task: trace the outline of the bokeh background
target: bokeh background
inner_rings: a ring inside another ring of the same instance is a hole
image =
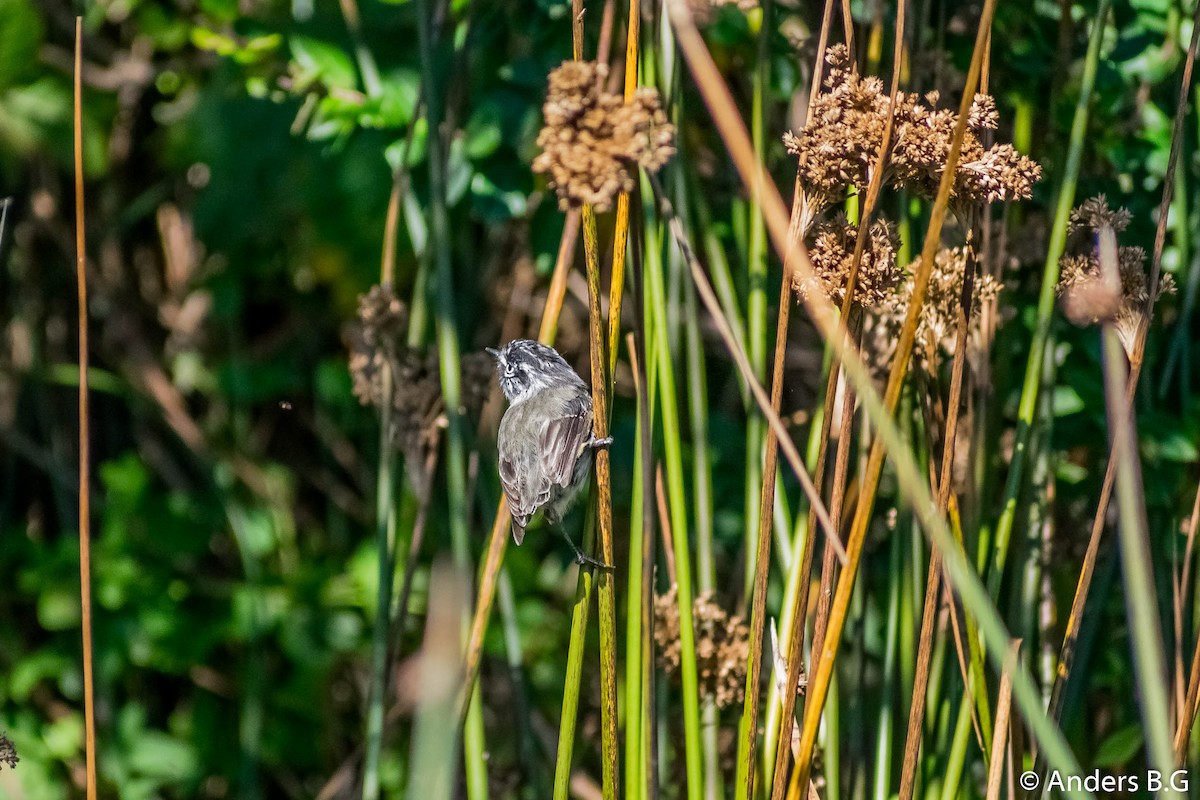
[[[70,74],[75,14],[83,14],[83,109],[91,353],[96,678],[102,796],[124,798],[316,797],[346,763],[353,776],[333,796],[356,796],[379,577],[375,526],[380,437],[378,414],[355,397],[349,360],[359,299],[379,280],[390,198],[396,197],[395,295],[426,313],[406,330],[417,351],[432,349],[438,306],[412,299],[435,290],[430,264],[428,141],[414,1],[243,0],[0,0],[0,198],[9,198],[0,248],[0,726],[22,759],[13,770],[0,766],[0,797],[38,800],[81,796],[83,776],[76,466],[76,339]],[[537,330],[565,220],[552,191],[532,169],[548,72],[571,55],[570,6],[553,0],[494,2],[432,2],[441,107],[456,328],[464,354]],[[1003,119],[999,136],[1040,161],[1046,173],[1031,199],[995,215],[1006,230],[1002,327],[992,350],[994,477],[974,519],[986,528],[1002,487],[1049,227],[1095,3],[1034,1],[999,4],[989,80]],[[1108,453],[1099,336],[1056,318],[1053,361],[1001,610],[1036,676],[1050,676]],[[1169,622],[1196,487],[1200,417],[1196,346],[1197,117],[1189,109],[1163,264],[1180,288],[1159,306],[1136,404],[1148,518],[1170,669],[1190,659],[1195,597],[1180,586],[1187,613]],[[576,575],[568,550],[549,531],[508,550],[500,612],[486,641],[482,680],[491,797],[548,797]],[[1117,2],[1104,36],[1077,197],[1103,194],[1132,213],[1123,241],[1151,248],[1192,8],[1186,1]],[[679,155],[661,174],[681,199],[706,263],[723,253],[741,309],[768,321],[760,346],[769,350],[780,264],[755,242],[755,211],[662,24],[659,4],[643,3],[644,27],[677,128]],[[702,314],[698,352],[683,333],[689,301],[678,260],[671,257],[664,311],[680,378],[703,365],[708,430],[683,432],[690,480],[695,438],[703,438],[712,496],[687,513],[710,518],[716,603],[744,619],[747,606],[747,509],[748,415],[732,360]],[[763,159],[787,198],[796,168],[780,137],[802,123],[822,9],[806,0],[705,8],[704,33],[743,114],[763,132]],[[905,705],[884,661],[892,566],[904,564],[908,652],[920,612],[920,536],[886,473],[853,629],[842,694],[842,797],[889,796],[872,777],[880,697]],[[1087,654],[1063,728],[1086,766],[1134,770],[1143,746],[1115,548],[1105,546],[1085,635]],[[401,676],[425,629],[430,565],[452,552],[441,459],[427,475],[410,452],[402,454],[400,531],[411,530],[424,489],[432,491],[407,614],[392,633]],[[977,3],[913,2],[910,35],[922,54],[905,77],[915,91],[961,87],[978,19]],[[493,436],[501,408],[494,394],[467,419],[470,559],[481,557],[498,497]],[[802,448],[822,387],[822,343],[801,310],[794,312],[782,409]],[[636,431],[632,376],[624,350],[616,374],[613,468],[617,562],[626,563]],[[886,77],[894,3],[853,0],[859,63]],[[598,779],[599,676],[590,656],[584,670],[576,761],[585,797]],[[579,252],[559,326],[558,348],[587,377],[587,293]],[[386,737],[380,776],[389,794],[408,786],[411,702],[401,702]],[[663,678],[662,797],[679,796],[670,732],[678,730],[678,709]],[[720,718],[720,769],[731,770],[738,706]],[[948,751],[951,723],[931,713],[931,774]],[[603,5],[588,6],[586,52],[595,52]],[[890,546],[888,508],[898,507],[904,546]],[[785,577],[773,570],[768,606],[777,614]],[[976,797],[984,763],[976,760],[962,791]],[[798,506],[800,493],[785,469],[784,492]],[[614,68],[624,52],[619,7]],[[489,391],[487,369],[465,377]]]

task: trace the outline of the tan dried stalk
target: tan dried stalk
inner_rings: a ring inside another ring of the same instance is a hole
[[[871,217],[881,189],[895,121],[895,114],[888,114],[859,223],[859,229],[840,312],[840,320],[847,321],[855,293],[855,287],[866,243],[869,239]],[[810,506],[806,539],[802,555],[800,580],[789,633],[786,686],[795,688],[800,675],[811,571],[814,549],[814,519]],[[772,799],[780,800],[784,789],[787,763],[791,753],[792,728],[794,723],[796,692],[789,689],[784,696],[773,776]],[[841,368],[835,351],[828,375],[816,470],[816,483],[819,488],[822,484],[836,387]],[[905,2],[898,5],[889,106],[895,108],[904,56]],[[852,26],[847,5],[842,9],[847,21],[847,47],[851,47]],[[810,107],[817,90],[820,70],[818,64],[813,91],[810,95]],[[822,567],[823,592],[826,575],[831,575],[833,570]],[[849,441],[848,426],[843,424],[843,436]],[[858,340],[858,336],[847,336],[846,343]],[[829,563],[828,555],[823,555],[823,563]]]
[[[90,424],[88,393],[88,332],[84,188],[81,72],[82,68],[82,17],[76,16],[73,85],[73,144],[75,199],[75,230],[77,287],[79,384],[78,388],[79,458],[78,492],[80,581],[81,587],[81,623],[84,694],[86,780],[87,800],[95,800],[97,793],[94,683],[93,674],[91,567],[90,548]]]
[[[838,584],[831,615],[829,630],[820,653],[815,672],[810,678],[796,768],[793,774],[793,785],[805,786],[808,781],[819,724],[840,643],[840,638],[855,580],[884,458],[884,442],[880,436],[873,443],[863,479],[863,486],[848,540],[849,561]],[[949,202],[972,101],[981,70],[987,33],[990,28],[996,0],[985,0],[956,126],[923,246],[922,261],[915,277],[911,304],[900,337],[884,397],[884,404],[890,414],[894,412],[912,352],[917,327]]]
[[[1178,721],[1174,742],[1176,764],[1181,766],[1185,763],[1192,728],[1196,718],[1197,708],[1200,703],[1200,638],[1198,636],[1193,652],[1184,712]],[[1194,541],[1200,522],[1200,485],[1198,485],[1189,523],[1187,537],[1189,545]]]
[[[942,577],[942,554],[935,548],[931,550],[918,644],[918,656],[910,705],[898,800],[911,800],[913,794],[925,712],[933,634],[933,624]],[[972,309],[976,262],[972,248],[968,248],[964,265],[963,284],[956,323],[955,352],[952,364],[950,395],[947,403],[940,474],[936,486],[939,514],[947,514],[952,497],[952,469],[954,463],[963,375],[965,366],[969,323]],[[969,685],[969,668],[965,662],[961,625],[955,624],[954,629],[956,644],[965,684]],[[976,729],[980,730],[979,714],[972,713]],[[950,598],[951,610],[956,611],[954,600]],[[931,371],[937,372],[931,357]]]
[[[1006,667],[1002,674],[997,703],[997,713],[994,732],[992,739],[993,743],[987,779],[987,800],[999,800],[1004,770],[1006,745],[1009,726],[1012,693],[1011,686],[1011,672],[1017,663],[1021,641],[1017,640],[1012,643],[1006,662]]]
[[[778,441],[773,429],[768,428],[766,435],[759,510],[757,552],[752,599],[750,646],[747,668],[747,680],[741,730],[746,739],[738,745],[742,757],[738,773],[743,800],[749,800],[753,797],[757,769],[758,711],[762,661],[766,593],[770,567],[770,554],[777,471]],[[790,317],[793,256],[790,248],[785,261],[781,283],[772,375],[770,406],[775,415],[780,413],[788,326]],[[826,0],[808,100],[808,109],[819,90],[834,0]],[[798,173],[795,183],[788,238],[802,247],[805,233],[801,212],[804,207],[803,190]],[[822,479],[820,465],[813,483],[819,493]],[[810,531],[815,527],[815,508],[810,517]]]

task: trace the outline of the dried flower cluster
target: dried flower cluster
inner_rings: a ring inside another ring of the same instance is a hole
[[[20,759],[13,744],[6,734],[0,734],[0,763],[7,764],[10,769],[15,769],[16,765]]]
[[[840,304],[844,297],[857,240],[858,228],[850,222],[844,214],[839,213],[830,220],[819,223],[816,227],[809,253],[814,269],[814,280],[834,303]],[[896,262],[897,237],[892,226],[886,220],[878,220],[871,225],[869,238],[864,247],[855,284],[854,299],[866,308],[876,308],[887,299],[903,276]],[[812,287],[796,274],[793,278],[795,290],[802,298]]]
[[[916,341],[913,352],[918,365],[927,370],[934,368],[930,361],[940,352],[952,358],[956,348],[956,332],[965,272],[968,266],[975,270],[974,260],[966,247],[938,249],[916,331]],[[876,375],[889,372],[898,339],[908,312],[915,281],[910,274],[866,322],[871,342],[871,366]],[[1003,286],[989,275],[976,273],[972,294],[972,315],[968,324],[967,357],[975,364],[984,346],[979,308],[997,298]],[[910,268],[913,273],[920,267],[919,257]]]
[[[1060,277],[1057,292],[1063,302],[1064,314],[1077,325],[1094,324],[1104,320],[1111,320],[1128,357],[1133,358],[1139,327],[1148,322],[1147,311],[1151,304],[1151,289],[1146,271],[1146,252],[1142,247],[1122,246],[1117,249],[1117,264],[1120,286],[1105,278],[1094,245],[1087,253],[1063,256],[1060,260]],[[1107,228],[1116,233],[1123,231],[1131,218],[1127,209],[1111,210],[1104,195],[1086,201],[1073,211],[1071,217],[1071,231],[1100,231]],[[1153,300],[1164,294],[1174,294],[1175,286],[1173,276],[1163,273],[1153,291]]]
[[[912,93],[898,93],[894,109],[879,77],[860,77],[853,69],[847,48],[837,44],[826,53],[830,70],[825,91],[813,100],[809,119],[799,134],[788,133],[783,137],[787,150],[798,157],[800,178],[808,201],[818,210],[840,201],[850,186],[865,192],[889,116],[894,117],[893,136],[885,167],[884,181],[928,198],[934,197],[947,161],[958,117],[955,111],[935,109],[939,98],[935,91],[922,98]],[[987,95],[975,95],[957,167],[951,201],[957,209],[979,203],[1028,198],[1042,171],[1038,164],[1006,143],[984,148],[975,131],[997,128],[998,120],[994,99]]]
[[[392,376],[391,404],[393,411],[390,435],[392,442],[406,457],[413,466],[406,472],[420,484],[424,477],[420,473],[426,455],[435,447],[439,433],[446,423],[438,361],[435,353],[424,354],[404,346],[408,316],[403,304],[390,290],[377,285],[360,297],[357,323],[349,332],[349,366],[355,395],[363,405],[382,406],[384,402],[383,366],[389,364]],[[462,403],[466,414],[477,414],[487,396],[495,366],[488,353],[465,353],[460,360],[462,375]]]
[[[714,601],[710,592],[695,597],[693,604],[693,620],[698,678],[702,694],[712,699],[719,709],[744,701],[746,663],[749,651],[749,629],[740,617],[731,616]],[[676,586],[655,598],[655,638],[660,668],[669,675],[678,676],[681,662],[680,626]]]
[[[1123,207],[1112,209],[1108,204],[1106,196],[1102,194],[1086,200],[1071,211],[1069,221],[1069,233],[1074,234],[1084,231],[1096,232],[1104,228],[1110,228],[1116,233],[1124,232],[1131,220],[1131,213]]]
[[[618,193],[632,191],[636,186],[636,170],[638,166],[655,173],[674,153],[674,128],[667,121],[657,89],[640,88],[628,105],[620,95],[606,93],[602,87],[608,67],[593,62],[567,61],[550,73],[548,95],[543,109],[545,124],[536,141],[542,151],[533,162],[533,171],[548,174],[563,209],[588,203],[600,212],[608,210]]]

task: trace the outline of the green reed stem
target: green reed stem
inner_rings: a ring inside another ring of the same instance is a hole
[[[594,576],[591,569],[580,568],[572,611],[572,621],[564,679],[564,685],[555,768],[553,800],[566,800],[569,788],[584,654]],[[583,549],[587,550],[593,549],[595,536],[595,503],[588,502]]]
[[[1043,361],[1048,351],[1059,272],[1059,260],[1064,250],[1070,214],[1074,201],[1090,114],[1089,108],[1095,82],[1103,34],[1107,21],[1111,0],[1099,0],[1086,56],[1069,139],[1067,156],[1059,189],[1038,302],[1035,327],[1029,351],[1018,409],[1018,423],[1015,442],[1004,492],[1002,510],[991,541],[993,557],[987,583],[989,593],[993,599],[998,596],[1021,492],[1042,375]]]
[[[646,249],[647,311],[654,340],[657,383],[659,392],[669,512],[677,574],[676,583],[680,622],[682,697],[684,712],[684,742],[688,800],[701,800],[703,788],[702,734],[692,611],[693,597],[687,507],[683,481],[684,471],[676,383],[668,336],[668,321],[663,317],[666,307],[661,250],[658,246]],[[648,206],[653,207],[651,194]]]
[[[457,305],[451,256],[452,250],[446,201],[446,167],[442,136],[443,98],[435,64],[438,45],[433,27],[433,9],[430,0],[419,0],[417,8],[422,90],[427,101],[429,192],[429,249],[433,259],[437,306],[435,324],[441,386],[447,423],[445,468],[448,518],[452,551],[456,568],[461,576],[473,575],[467,516],[469,500],[467,495],[465,427],[462,412],[460,349],[457,324]],[[468,796],[472,800],[481,800],[487,796],[487,785],[481,709],[473,701],[468,708],[464,741]],[[465,637],[470,625],[469,612],[462,620]]]
[[[890,796],[892,756],[894,737],[894,721],[896,717],[896,686],[898,646],[902,599],[904,592],[905,575],[903,565],[903,537],[896,532],[891,536],[887,610],[887,624],[884,649],[882,698],[877,716],[876,731],[876,752],[873,791],[874,800],[887,800]]]
[[[748,232],[747,253],[749,286],[747,309],[747,354],[755,377],[762,383],[766,370],[768,334],[767,307],[768,299],[767,284],[768,274],[766,230],[762,211],[761,180],[753,187],[748,208]],[[758,550],[758,508],[762,483],[762,464],[765,428],[764,421],[752,398],[747,397],[746,453],[744,494],[745,500],[744,530],[745,568],[742,606],[749,602]],[[761,9],[755,67],[752,76],[751,134],[755,154],[759,161],[765,163],[764,143],[766,122],[764,109],[765,97],[769,82],[770,53],[768,46],[771,34],[769,29],[770,3],[764,2]]]
[[[397,519],[393,470],[395,454],[390,441],[392,403],[386,401],[380,405],[380,425],[376,515],[376,544],[378,561],[376,607],[372,636],[371,674],[367,705],[366,742],[363,771],[363,800],[377,800],[380,794],[379,766],[384,726],[384,710],[388,664],[391,597],[395,567],[395,536]],[[392,394],[392,372],[385,362],[381,374],[381,397],[390,398]]]
[[[1117,466],[1116,489],[1119,518],[1118,532],[1125,589],[1125,602],[1139,702],[1147,746],[1147,760],[1163,776],[1170,775],[1176,767],[1172,743],[1172,732],[1167,689],[1167,673],[1153,569],[1135,424],[1132,406],[1125,401],[1128,366],[1120,340],[1112,323],[1105,323],[1102,335],[1105,386],[1108,403],[1109,429]],[[1177,797],[1173,784],[1168,784],[1158,796]],[[1116,244],[1114,235],[1111,250],[1112,269],[1116,268]],[[1101,247],[1103,261],[1105,248]]]
[[[643,736],[650,734],[643,726],[643,704],[648,702],[648,686],[643,684],[644,660],[649,660],[650,652],[643,650],[643,617],[648,615],[654,599],[643,590],[643,548],[651,532],[647,512],[652,511],[645,480],[652,472],[649,462],[650,431],[649,408],[651,401],[647,395],[643,371],[644,353],[640,359],[635,349],[631,347],[631,364],[634,376],[638,413],[635,430],[633,479],[630,509],[629,567],[626,597],[626,655],[625,703],[626,715],[625,765],[625,793],[630,800],[638,800],[646,796],[648,785],[647,763],[643,756]]]

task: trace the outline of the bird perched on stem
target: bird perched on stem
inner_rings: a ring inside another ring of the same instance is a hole
[[[520,546],[531,518],[541,509],[549,523],[558,525],[587,480],[592,461],[592,451],[612,444],[611,436],[601,439],[594,437],[592,402],[587,385],[555,349],[532,340],[514,339],[499,350],[487,348],[496,360],[500,387],[510,404],[501,421],[498,435],[499,473],[511,515],[514,541]],[[574,551],[576,562],[603,569],[612,568],[586,555],[560,526],[560,531]]]

